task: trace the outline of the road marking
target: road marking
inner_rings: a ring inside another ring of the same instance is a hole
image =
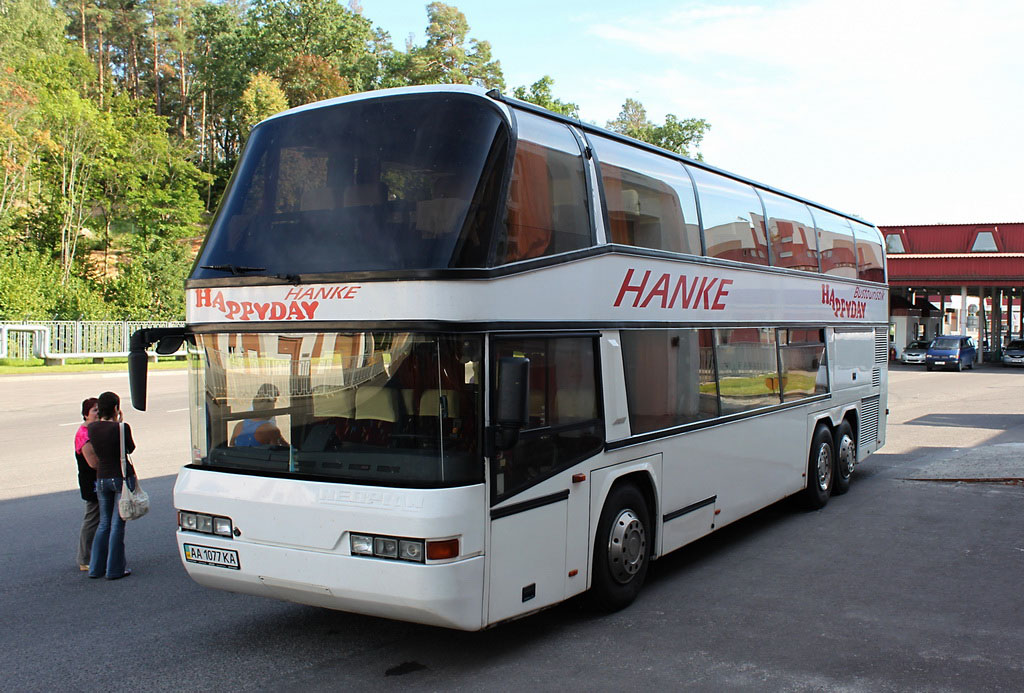
[[[80,425],[80,422],[75,422],[71,423],[67,423],[57,424],[61,427],[65,427],[77,425]]]
[[[167,413],[173,413],[185,411],[188,411],[188,407],[184,408],[170,410],[167,410],[166,414]]]

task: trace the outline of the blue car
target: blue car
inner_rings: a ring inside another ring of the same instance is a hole
[[[960,371],[965,368],[972,368],[977,354],[977,350],[972,338],[965,336],[946,335],[937,337],[928,348],[925,358],[926,369],[930,372],[934,368],[945,368]]]

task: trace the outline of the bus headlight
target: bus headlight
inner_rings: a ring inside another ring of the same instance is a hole
[[[195,513],[179,511],[179,526],[181,529],[195,531],[197,530],[197,518]]]
[[[384,537],[377,537],[374,541],[374,555],[385,558],[398,558],[398,542],[396,539]]]
[[[350,551],[353,556],[362,556],[421,563],[425,563],[425,541],[421,539],[415,539],[364,534],[350,533]]]
[[[355,555],[364,555],[373,556],[373,537],[366,535],[350,534],[350,541],[351,553]]]
[[[399,552],[398,557],[403,560],[419,562],[423,562],[423,542],[411,540],[400,540],[399,545]]]
[[[231,518],[187,511],[178,511],[178,525],[182,530],[222,536],[230,538],[234,532]]]
[[[213,517],[213,533],[218,535],[231,537],[232,533],[232,524],[230,519],[225,517]]]

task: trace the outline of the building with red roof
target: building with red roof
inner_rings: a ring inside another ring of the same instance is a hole
[[[960,224],[879,226],[886,241],[892,320],[896,328],[894,346],[898,352],[909,340],[934,337],[938,333],[974,334],[980,342],[990,342],[996,352],[1012,337],[1022,337],[1021,299],[1024,294],[1024,223],[1002,223],[998,224]]]

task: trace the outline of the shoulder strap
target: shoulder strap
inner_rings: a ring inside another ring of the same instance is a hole
[[[127,479],[126,451],[125,450],[125,438],[124,423],[119,421],[120,456],[121,469],[123,478]]]

